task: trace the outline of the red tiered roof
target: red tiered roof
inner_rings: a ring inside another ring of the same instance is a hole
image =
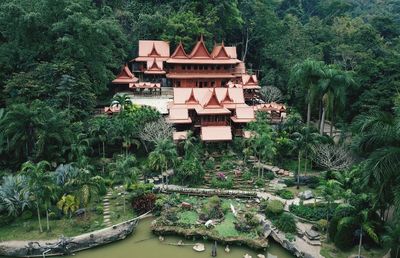
[[[129,69],[127,65],[125,63],[125,65],[117,76],[112,82],[114,84],[125,84],[134,83],[138,81],[138,78],[135,77]]]
[[[204,58],[208,59],[211,58],[210,54],[207,49],[204,42],[202,34],[200,38],[200,39],[196,44],[189,56],[191,58]]]
[[[215,59],[229,59],[231,58],[229,54],[228,54],[226,49],[225,48],[223,41],[220,46],[216,45],[215,45],[213,50],[211,54],[211,56]]]
[[[183,58],[187,59],[188,57],[188,56],[185,51],[183,45],[181,41],[171,56],[171,58]]]

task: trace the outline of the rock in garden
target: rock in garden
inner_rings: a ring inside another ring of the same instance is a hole
[[[194,250],[198,252],[202,252],[205,251],[205,247],[204,244],[200,243],[196,243],[193,247],[193,251]]]
[[[161,242],[165,240],[163,236],[160,235],[159,237],[159,241],[161,241]]]
[[[229,253],[230,251],[229,245],[227,245],[224,250],[225,250],[225,252]]]
[[[261,254],[258,254],[257,257],[260,258],[265,258],[265,255]]]
[[[182,202],[181,205],[182,208],[191,209],[192,207],[192,205],[190,203],[186,202]]]
[[[253,257],[248,254],[246,254],[242,257],[245,258],[251,258]]]

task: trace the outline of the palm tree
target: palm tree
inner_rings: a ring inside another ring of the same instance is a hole
[[[276,149],[274,145],[274,141],[272,139],[272,134],[273,132],[267,121],[266,113],[261,113],[259,112],[256,117],[256,121],[249,124],[249,130],[254,132],[253,136],[246,140],[246,144],[251,148],[256,155],[258,160],[258,177],[260,177],[260,173],[262,170],[262,177],[263,175],[264,169],[261,165],[261,160],[265,161],[272,160],[276,152]]]
[[[16,157],[20,157],[20,154],[26,160],[32,153],[33,148],[34,148],[35,120],[36,113],[34,109],[25,104],[15,104],[10,106],[4,117],[0,122],[0,131],[2,132],[0,135],[0,143],[6,143],[5,152],[14,151]]]
[[[327,222],[329,219],[328,215],[331,213],[332,209],[332,204],[336,199],[336,198],[340,196],[341,190],[342,190],[341,183],[336,180],[332,179],[331,179],[321,184],[317,189],[320,194],[327,203],[328,208],[327,217]]]
[[[117,157],[116,161],[110,164],[109,167],[110,175],[113,180],[120,183],[121,181],[124,188],[124,193],[122,194],[123,198],[123,209],[125,214],[126,199],[125,201],[126,196],[126,192],[129,186],[133,183],[137,181],[137,176],[139,172],[137,165],[136,159],[133,155],[125,156],[122,155]]]
[[[110,119],[106,117],[102,116],[98,116],[100,117],[96,117],[91,120],[90,127],[89,132],[90,130],[90,134],[96,141],[100,140],[102,144],[102,155],[104,159],[105,157],[105,144],[109,136],[111,123],[110,125]]]
[[[303,155],[305,155],[305,159],[304,172],[307,173],[307,169],[308,155],[314,145],[320,143],[321,139],[320,135],[317,134],[319,133],[314,132],[314,129],[310,127],[303,126],[303,127],[298,128],[298,130],[292,133],[290,136],[294,144],[293,145],[293,151],[297,151],[298,157],[298,165],[296,173],[297,181],[297,188],[299,188],[299,178],[301,170],[301,160],[303,157]]]
[[[322,135],[324,131],[326,113],[330,114],[331,118],[331,124],[330,135],[332,136],[333,132],[332,130],[333,126],[334,118],[335,111],[344,107],[346,102],[346,91],[348,87],[354,83],[354,82],[350,73],[340,70],[336,67],[331,65],[332,66],[328,66],[324,73],[324,77],[320,85],[320,90],[322,94],[322,112],[320,124],[320,134]]]
[[[47,198],[49,198],[47,195],[51,192],[53,192],[53,183],[50,174],[48,173],[50,165],[47,161],[41,161],[36,164],[30,161],[23,163],[21,171],[28,176],[28,188],[34,201],[36,206],[40,232],[43,232],[41,221],[40,210],[40,206],[45,203]]]
[[[386,245],[391,248],[392,257],[399,258],[400,256],[400,225],[399,220],[400,222],[400,217],[397,217],[395,220],[385,227],[386,231],[386,233],[383,237],[382,239],[385,244]]]
[[[376,197],[375,202],[380,208],[381,219],[386,220],[388,215],[388,210],[391,205],[394,205],[395,211],[400,213],[400,174],[397,172],[400,171],[400,101],[399,96],[395,108],[395,115],[386,113],[376,112],[366,115],[359,116],[354,123],[354,130],[360,133],[354,142],[360,153],[367,157],[362,165],[363,175],[363,185],[372,187]]]
[[[310,59],[307,59],[301,63],[296,64],[293,68],[291,72],[290,79],[290,85],[293,87],[298,84],[299,86],[307,91],[306,97],[307,107],[307,126],[311,125],[310,124],[311,118],[311,113],[312,103],[315,101],[319,94],[319,89],[320,89],[319,85],[321,81],[325,75],[324,68],[325,64],[323,62]]]
[[[117,94],[113,97],[112,101],[111,106],[120,106],[121,110],[121,113],[128,105],[129,107],[132,103],[132,102],[128,94]]]
[[[168,170],[168,167],[175,165],[177,156],[177,152],[174,144],[170,139],[166,139],[156,143],[155,149],[149,154],[149,167],[157,171],[163,172]],[[167,177],[167,182],[165,183],[168,183],[168,179]]]

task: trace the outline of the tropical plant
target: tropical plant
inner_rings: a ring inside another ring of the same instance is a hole
[[[166,139],[157,143],[155,149],[149,155],[149,160],[148,158],[149,166],[149,167],[153,169],[162,173],[168,170],[168,168],[175,165],[176,164],[177,152],[174,144],[170,139]],[[168,183],[168,179],[167,177],[167,182],[165,183]]]
[[[290,75],[290,84],[293,90],[297,90],[296,87],[300,86],[301,88],[306,90],[307,114],[307,126],[310,126],[311,116],[311,111],[312,105],[320,94],[320,84],[322,80],[325,76],[325,65],[323,62],[310,59],[307,59],[301,63],[296,64],[293,68]]]
[[[284,232],[289,233],[296,233],[297,229],[296,224],[294,217],[294,216],[289,213],[284,213],[279,216],[279,217],[274,223],[278,229]]]
[[[51,176],[49,172],[50,164],[46,161],[42,161],[35,163],[28,161],[22,165],[21,171],[27,175],[28,179],[28,188],[31,195],[32,199],[35,204],[37,212],[37,217],[38,219],[40,232],[43,232],[41,221],[41,216],[40,207],[44,204],[46,209],[47,227],[49,230],[48,215],[48,206],[51,201],[54,197],[56,193],[55,185]]]
[[[332,208],[333,203],[340,195],[342,189],[341,187],[341,183],[336,180],[332,179],[330,179],[325,182],[318,187],[317,190],[322,197],[327,203],[328,212],[327,213],[327,218],[326,218],[329,222],[329,218],[328,216],[332,211],[333,206]]]
[[[70,219],[71,218],[73,213],[79,208],[79,202],[77,198],[74,196],[69,194],[67,195],[63,195],[61,199],[57,202],[57,206],[65,215],[69,215]]]
[[[114,106],[120,107],[122,113],[122,111],[126,108],[131,105],[132,105],[132,102],[128,94],[116,94],[112,99],[111,107]]]
[[[3,182],[0,186],[0,213],[5,212],[10,216],[16,217],[22,213],[25,209],[30,207],[31,201],[29,197],[30,193],[28,189],[28,178],[23,175],[11,175],[3,177]]]

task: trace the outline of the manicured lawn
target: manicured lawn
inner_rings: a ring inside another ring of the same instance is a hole
[[[235,237],[239,236],[239,232],[235,229],[234,221],[235,223],[236,219],[232,213],[228,213],[225,217],[224,221],[223,221],[215,227],[215,229],[221,237]]]
[[[197,222],[198,218],[198,214],[196,212],[192,211],[186,211],[179,213],[179,223],[190,225],[194,225]]]

